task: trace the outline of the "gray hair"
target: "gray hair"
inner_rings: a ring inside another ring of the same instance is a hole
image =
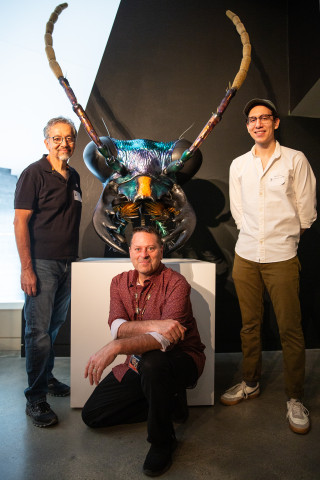
[[[49,136],[49,132],[50,128],[54,126],[55,124],[60,123],[68,124],[72,128],[75,139],[77,135],[77,132],[74,124],[73,121],[68,118],[61,116],[60,117],[56,117],[49,120],[43,130],[44,136],[46,140]]]

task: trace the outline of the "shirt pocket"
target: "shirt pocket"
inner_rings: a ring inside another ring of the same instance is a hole
[[[273,189],[285,188],[285,184],[287,183],[287,178],[285,175],[281,174],[275,174],[269,177],[269,186],[272,190]]]
[[[293,193],[293,181],[292,177],[289,172],[273,172],[268,179],[268,186],[269,190],[275,193],[283,194],[291,196]]]

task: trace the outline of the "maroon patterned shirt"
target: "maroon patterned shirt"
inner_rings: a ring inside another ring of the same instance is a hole
[[[144,311],[142,320],[160,320],[173,319],[179,321],[186,329],[184,340],[173,346],[174,349],[179,349],[188,354],[192,357],[197,367],[199,377],[203,370],[205,362],[205,356],[204,352],[205,346],[201,341],[196,322],[193,316],[192,308],[190,300],[190,295],[191,287],[183,276],[179,273],[172,270],[161,263],[158,269],[149,279],[144,282],[144,286],[137,286],[138,274],[136,270],[121,273],[113,278],[110,287],[110,309],[108,322],[110,327],[114,319],[123,319],[127,321],[141,320],[137,316],[136,312],[137,302],[134,294],[138,293],[138,302]],[[125,363],[120,365],[115,366],[112,370],[116,378],[121,381],[124,375],[128,370],[129,355]]]

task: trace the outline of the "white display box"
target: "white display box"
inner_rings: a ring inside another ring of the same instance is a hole
[[[71,315],[71,408],[82,408],[94,389],[84,377],[84,370],[89,357],[106,344],[112,340],[108,322],[110,295],[110,284],[113,277],[122,272],[133,269],[130,259],[96,259],[90,258],[72,264]],[[182,274],[191,286],[191,299],[194,317],[196,318],[202,342],[206,345],[206,363],[204,371],[195,389],[188,390],[188,405],[214,405],[214,384],[215,294],[215,264],[201,261],[185,259],[163,259],[163,263]],[[127,356],[123,355],[117,357],[113,364],[105,369],[103,377],[107,375],[113,366],[123,362]]]

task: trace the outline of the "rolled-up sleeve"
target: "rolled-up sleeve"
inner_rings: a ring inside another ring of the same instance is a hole
[[[242,220],[242,204],[241,185],[239,177],[237,173],[237,169],[235,161],[233,162],[230,167],[229,176],[229,185],[230,207],[231,213],[234,220],[238,229],[241,230]]]
[[[302,229],[309,228],[316,219],[317,218],[316,205],[316,180],[311,167],[307,159],[302,152],[298,152],[299,158],[296,166],[294,178],[294,186],[296,198],[297,208],[301,226]]]

